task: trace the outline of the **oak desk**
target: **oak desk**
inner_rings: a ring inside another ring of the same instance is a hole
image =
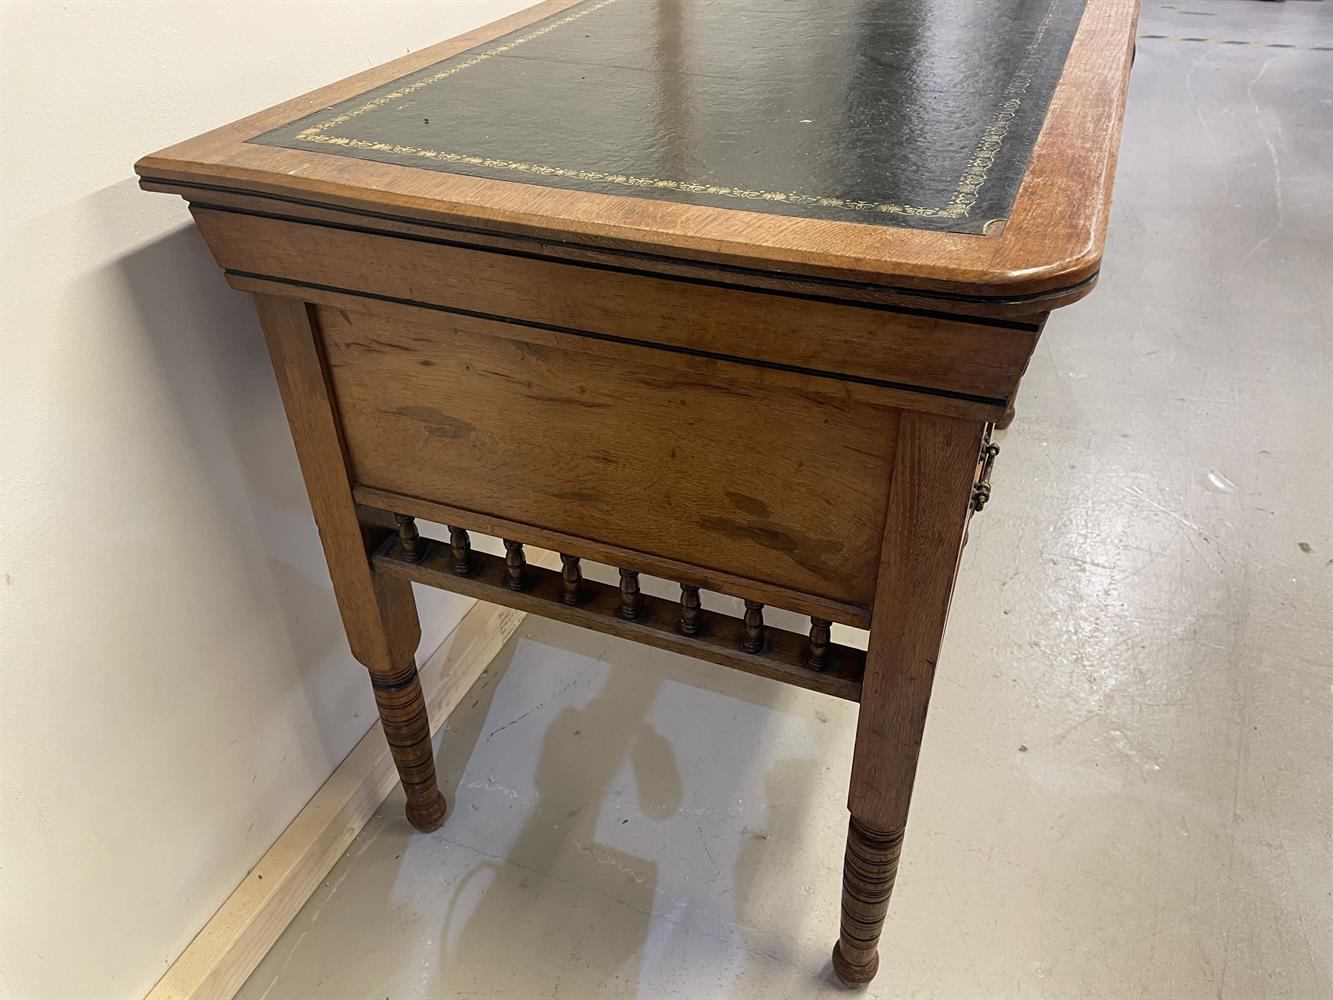
[[[1098,274],[1131,55],[1137,0],[952,0],[927,6],[881,0],[554,0],[142,159],[136,166],[143,188],[182,195],[230,284],[255,296],[352,651],[367,668],[416,828],[432,831],[445,817],[413,655],[420,638],[411,583],[442,587],[860,702],[836,973],[848,985],[870,981],[899,854],[935,666],[969,516],[989,498],[990,428],[1009,406],[1049,311],[1087,294]],[[765,604],[810,616],[808,637],[764,625]],[[830,642],[831,622],[871,629],[868,653]],[[640,572],[678,582],[679,603],[640,593]],[[583,580],[580,558],[620,568],[619,588]],[[744,598],[743,619],[707,610],[703,590]],[[561,552],[560,573],[526,565],[525,542]],[[503,559],[472,550],[469,530],[504,539]],[[448,538],[420,538],[415,517],[449,525]]]

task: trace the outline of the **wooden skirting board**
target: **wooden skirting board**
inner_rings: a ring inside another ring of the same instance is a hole
[[[364,736],[150,991],[146,1000],[229,1000],[234,996],[399,780],[378,721]],[[523,611],[477,602],[419,671],[433,731],[439,728],[526,617]],[[534,564],[559,565],[554,553],[532,552]]]

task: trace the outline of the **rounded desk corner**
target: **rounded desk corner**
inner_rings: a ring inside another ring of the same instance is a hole
[[[1017,266],[988,275],[987,284],[995,298],[1011,302],[1029,301],[1046,311],[1069,305],[1087,296],[1097,286],[1103,255],[1101,247],[1097,246],[1072,256],[1052,261],[1048,258],[1028,266]]]

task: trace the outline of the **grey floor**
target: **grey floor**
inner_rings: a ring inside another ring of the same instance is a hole
[[[972,528],[941,665],[900,876],[871,997],[1333,997],[1330,740],[1333,729],[1333,596],[1333,52],[1141,37],[1101,287],[1087,300],[1052,317],[1031,368],[995,474],[995,500]],[[844,995],[831,978],[854,710],[852,705],[531,618],[441,733],[438,758],[452,813],[441,832],[413,835],[393,794],[240,992],[242,997],[797,997]],[[1333,4],[1318,0],[1147,2],[1141,33],[1333,46]]]

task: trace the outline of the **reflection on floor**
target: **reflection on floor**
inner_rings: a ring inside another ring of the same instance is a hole
[[[1141,38],[1102,287],[1049,322],[995,472],[995,500],[974,525],[944,653],[899,880],[872,997],[1329,997],[1333,992],[1329,753],[1333,584],[1330,178],[1333,137],[1333,53],[1224,44]],[[412,834],[393,795],[241,991],[243,997],[797,997],[846,995],[831,980],[854,709],[851,705],[532,618],[441,734],[439,760],[452,815],[436,835]],[[1145,5],[1144,34],[1333,44],[1333,3],[1184,0]]]

